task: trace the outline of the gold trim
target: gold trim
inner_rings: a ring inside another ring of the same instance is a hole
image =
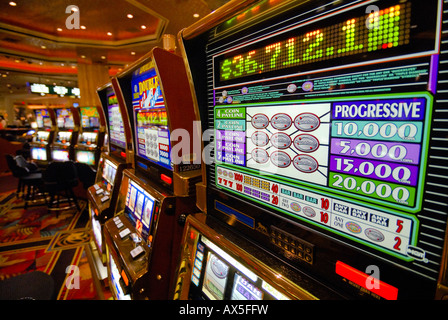
[[[186,28],[182,31],[184,38],[188,40],[193,38],[228,19],[230,17],[254,4],[260,0],[232,0],[211,13],[195,23]]]

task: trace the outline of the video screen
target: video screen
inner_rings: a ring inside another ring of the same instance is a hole
[[[154,68],[148,68],[144,66],[134,72],[131,83],[133,90],[133,103],[136,144],[136,152],[137,156],[141,157],[165,168],[172,170],[171,158],[170,154],[171,148],[167,114],[163,97],[158,77]]]
[[[62,108],[60,109],[56,109],[56,116],[57,124],[58,128],[63,129],[73,129],[74,127],[74,122],[73,115],[70,109],[68,108]]]
[[[103,182],[106,187],[107,190],[110,191],[114,184],[114,180],[116,175],[117,167],[114,163],[107,159],[104,162],[103,170],[102,172]]]
[[[198,240],[191,282],[195,285],[190,287],[190,298],[195,299],[224,300],[287,300],[289,299],[241,263],[233,256],[205,237],[202,234]]]
[[[109,139],[110,143],[119,147],[124,148],[126,147],[126,142],[124,128],[123,120],[116,96],[111,89],[108,95],[107,100],[109,124]]]
[[[95,165],[95,153],[90,151],[80,150],[76,150],[76,161],[80,163],[84,163],[90,165]]]
[[[92,229],[94,236],[94,238],[100,252],[102,252],[102,244],[103,246],[102,239],[102,229],[101,224],[95,217],[95,213],[92,207],[90,207],[91,223]]]
[[[125,294],[125,293],[120,283],[121,275],[117,266],[115,263],[115,261],[111,255],[110,253],[109,255],[109,259],[110,277],[114,290],[116,294],[116,298],[119,300],[129,300],[131,299],[130,294]]]
[[[81,124],[83,129],[88,130],[94,130],[99,128],[99,115],[98,111],[96,107],[82,107],[80,108],[81,118]]]
[[[52,125],[50,116],[48,110],[44,109],[38,109],[40,110],[35,110],[35,115],[37,126],[37,128],[51,128]]]
[[[149,234],[151,222],[155,205],[155,198],[151,195],[135,182],[131,180],[128,187],[127,195],[126,199],[125,212],[131,222],[146,242]]]
[[[48,142],[49,136],[50,136],[50,132],[48,131],[38,131],[34,137],[33,136],[33,141],[36,142]]]
[[[34,160],[39,160],[46,161],[47,159],[47,153],[45,148],[31,148],[31,158]]]
[[[68,161],[69,159],[69,151],[67,150],[52,150],[52,159],[56,161]]]

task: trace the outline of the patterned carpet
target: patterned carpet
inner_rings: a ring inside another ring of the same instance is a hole
[[[91,237],[89,218],[86,201],[80,200],[81,211],[74,209],[59,210],[58,214],[47,209],[43,202],[29,207],[25,211],[23,200],[16,197],[14,193],[2,193],[0,197],[0,291],[1,287],[1,281],[7,279],[35,271],[41,271],[51,276],[55,285],[55,296],[57,300],[99,300],[107,298],[107,292],[97,292],[87,256]]]

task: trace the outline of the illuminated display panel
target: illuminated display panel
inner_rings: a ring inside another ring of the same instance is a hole
[[[87,129],[94,130],[99,128],[99,114],[97,108],[93,107],[80,107],[81,118],[81,122],[83,129]]]
[[[47,152],[45,148],[37,148],[33,147],[32,149],[31,147],[31,158],[34,160],[39,160],[46,161],[47,159]]]
[[[63,108],[61,109],[56,109],[56,115],[57,125],[59,129],[73,129],[74,127],[74,122],[73,115],[70,109],[68,108]]]
[[[35,110],[35,114],[37,126],[39,128],[51,128],[52,125],[50,116],[47,110],[45,109],[38,109],[40,110]]]
[[[171,148],[167,114],[163,97],[158,77],[154,68],[150,67],[151,63],[134,71],[131,82],[133,97],[132,103],[134,112],[135,132],[137,151],[137,156],[150,161],[169,170],[173,170],[171,162],[170,152]]]
[[[129,184],[126,199],[125,212],[129,219],[136,229],[141,235],[145,242],[148,238],[155,205],[155,198],[151,195],[135,182],[131,180]]]
[[[111,187],[114,185],[114,181],[117,170],[117,165],[114,164],[114,163],[107,159],[105,159],[104,164],[102,170],[103,183],[105,184],[107,190],[110,191]]]
[[[412,7],[410,3],[389,2],[394,5],[383,6],[377,11],[365,15],[366,5],[334,15],[322,16],[314,21],[299,24],[283,31],[225,52],[214,57],[215,81],[216,88],[241,81],[257,80],[261,77],[265,78],[304,73],[328,68],[339,69],[343,66],[370,64],[374,59],[383,62],[387,60],[394,60],[404,57],[410,57],[416,54],[420,55],[424,52],[428,54],[437,52],[434,39],[416,36],[417,32],[411,28],[412,23],[418,13],[418,9]],[[434,16],[427,18],[436,20],[434,11]]]
[[[440,2],[434,1],[429,5],[414,1],[389,1],[379,10],[377,30],[368,28],[365,23],[369,16],[363,14],[366,6],[353,6],[298,23],[291,22],[292,26],[240,46],[236,40],[232,49],[217,40],[216,49],[210,45],[209,61],[214,63],[214,72],[208,96],[213,96],[213,111],[208,111],[215,130],[213,170],[209,171],[210,184],[217,187],[217,193],[229,192],[237,197],[252,200],[254,206],[281,213],[292,220],[307,222],[314,227],[351,240],[402,261],[427,261],[424,251],[417,247],[421,232],[425,188],[429,158],[431,127],[434,115],[434,81],[437,70]],[[255,230],[255,220],[228,205],[213,200],[209,205],[228,216],[235,216],[244,224]],[[385,15],[394,12],[394,20],[387,23],[399,33],[374,45],[365,44],[374,32],[386,34]],[[275,70],[262,69],[251,73],[250,65],[263,64],[262,56],[270,61],[275,56]],[[339,29],[340,45],[333,45],[335,38],[327,37],[329,30]],[[344,58],[338,55],[348,42],[358,44],[358,49],[346,50]],[[320,37],[321,41],[306,55],[307,46]],[[355,37],[349,41],[347,34],[349,28]],[[333,47],[334,55],[325,55],[329,47]],[[299,42],[305,52],[298,55]],[[322,56],[316,56],[317,50],[321,50]],[[301,36],[292,38],[292,32]],[[425,11],[425,18],[418,13]],[[294,43],[294,49],[287,43]]]
[[[89,165],[95,165],[95,153],[91,151],[80,150],[76,150],[75,152],[76,156],[76,161],[81,163],[85,163]]]
[[[120,280],[122,277],[116,264],[114,259],[110,253],[109,254],[109,262],[110,278],[113,288],[113,290],[116,296],[116,299],[121,300],[131,300],[131,298],[130,293],[126,294],[122,287]]]
[[[126,148],[126,142],[124,128],[123,120],[116,96],[113,92],[113,90],[109,88],[107,96],[107,105],[109,125],[109,140],[112,145],[115,145],[121,148]]]
[[[56,150],[52,150],[52,159],[58,161],[68,161],[69,159],[69,151],[65,150],[61,150],[57,149]]]
[[[201,234],[197,244],[195,258],[191,281],[190,292],[190,298],[194,299],[199,297],[212,300],[290,300],[267,282],[247,268],[246,266],[238,262],[236,258],[202,235]]]

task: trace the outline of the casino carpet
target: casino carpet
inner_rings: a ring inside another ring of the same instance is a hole
[[[25,211],[23,200],[17,198],[14,192],[0,193],[0,281],[34,271],[41,271],[51,276],[55,284],[55,299],[60,300],[101,300],[111,298],[108,289],[97,291],[88,260],[87,252],[91,235],[89,218],[86,200],[80,200],[81,210],[72,209],[60,210],[58,215],[50,211],[43,204],[30,206]]]

